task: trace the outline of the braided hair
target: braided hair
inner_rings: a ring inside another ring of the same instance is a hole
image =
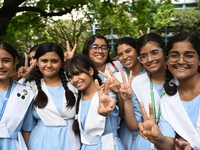
[[[42,90],[41,83],[41,79],[43,78],[43,74],[40,71],[38,66],[36,66],[35,74],[36,72],[35,78],[36,86],[37,84],[38,93],[34,101],[34,105],[38,107],[39,108],[43,108],[47,105],[48,101],[48,98],[44,91]],[[55,52],[57,53],[63,63],[64,61],[64,56],[62,48],[57,44],[55,43],[50,42],[46,42],[46,43],[41,44],[38,48],[35,54],[35,59],[39,60],[39,57],[43,56],[45,53],[54,51]],[[68,82],[66,78],[64,73],[64,69],[62,68],[60,68],[59,72],[59,76],[61,80],[63,86],[65,90],[66,103],[66,107],[70,107],[70,108],[74,106],[75,104],[75,98],[73,93],[69,89],[67,85]]]

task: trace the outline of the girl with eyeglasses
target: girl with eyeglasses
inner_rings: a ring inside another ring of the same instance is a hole
[[[35,97],[34,102],[33,115],[35,119],[35,125],[30,135],[28,146],[28,150],[76,150],[80,148],[79,136],[75,134],[73,128],[73,124],[76,112],[76,103],[75,94],[77,90],[67,81],[64,71],[63,67],[64,63],[64,54],[62,49],[57,43],[47,42],[40,45],[37,50],[35,54],[36,63],[37,63],[35,70],[35,80],[27,83],[32,89],[34,93]]]
[[[165,49],[165,45],[162,37],[155,33],[150,33],[142,36],[138,39],[136,48],[138,55],[138,60],[142,63],[144,67],[147,71],[141,73],[132,80],[133,97],[132,101],[124,101],[124,111],[125,121],[128,128],[131,132],[134,132],[134,144],[133,149],[138,150],[153,150],[155,146],[147,140],[142,137],[143,136],[140,131],[141,123],[144,121],[142,115],[140,108],[139,102],[143,102],[147,112],[148,110],[148,103],[152,103],[154,110],[154,118],[157,125],[160,119],[160,100],[165,94],[163,87],[165,81],[166,75],[165,52],[164,54]],[[130,116],[130,112],[132,112]]]
[[[102,82],[95,67],[94,63],[90,60],[88,56],[81,54],[74,56],[68,63],[67,66],[66,74],[72,85],[78,89],[77,104],[76,109],[77,119],[74,124],[78,124],[80,130],[81,142],[82,143],[81,150],[124,150],[123,146],[119,138],[117,133],[119,118],[118,116],[119,112],[118,108],[116,106],[116,100],[109,88],[110,80],[108,78],[104,84],[104,88],[102,88]]]
[[[29,135],[34,126],[32,113],[32,101],[34,97],[33,92],[27,87],[20,84],[16,81],[11,80],[11,75],[17,64],[17,59],[19,56],[16,50],[9,44],[4,42],[0,42],[0,150],[28,150],[26,145],[28,141]]]
[[[85,43],[83,48],[82,53],[83,54],[87,55],[94,63],[98,71],[100,71],[104,73],[109,76],[110,76],[109,72],[106,66],[109,66],[112,72],[117,72],[120,70],[122,70],[122,64],[117,60],[113,61],[110,57],[109,55],[110,51],[110,49],[108,41],[104,36],[100,35],[93,35],[88,38],[87,39]],[[105,82],[105,79],[102,75],[101,77],[103,82]]]
[[[158,149],[166,150],[170,150],[174,148],[175,142],[177,150],[184,149],[189,149],[200,150],[200,143],[199,145],[200,138],[200,99],[200,75],[198,71],[199,70],[200,62],[199,58],[200,52],[200,39],[196,35],[189,33],[181,33],[172,37],[169,41],[166,48],[167,60],[167,65],[170,72],[166,77],[166,81],[164,87],[167,94],[161,99],[161,117],[159,127],[154,123],[153,118],[153,112],[152,105],[149,106],[149,113],[147,113],[142,104],[141,107],[143,114],[144,122],[142,125],[141,131],[145,138],[153,142]],[[169,81],[174,77],[178,78],[179,86],[174,84]],[[147,114],[149,114],[150,118],[147,118]]]

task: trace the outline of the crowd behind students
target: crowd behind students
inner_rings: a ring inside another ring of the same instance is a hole
[[[14,77],[13,74],[19,61],[19,55],[13,46],[5,42],[0,42],[0,150],[95,150],[196,150],[200,150],[200,78],[199,70],[200,66],[200,40],[197,35],[186,32],[175,35],[165,44],[161,36],[155,33],[150,33],[149,27],[145,35],[140,31],[141,37],[137,39],[129,37],[123,37],[116,42],[115,50],[117,58],[116,60],[112,60],[109,55],[110,49],[108,41],[103,35],[93,35],[87,38],[83,47],[82,54],[75,54],[77,44],[71,51],[68,40],[66,43],[68,51],[64,52],[58,43],[48,42],[42,43],[31,48],[29,56],[24,56],[22,63],[17,69],[18,73],[18,77]]]

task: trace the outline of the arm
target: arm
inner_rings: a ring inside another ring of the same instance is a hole
[[[142,112],[142,116],[144,120],[144,123],[140,123],[139,127],[140,131],[139,132],[144,138],[149,140],[150,142],[154,143],[154,144],[158,150],[172,150],[174,146],[174,138],[170,137],[167,137],[163,136],[158,127],[155,123],[154,118],[152,104],[149,104],[149,106],[150,120],[148,117],[145,110],[143,103],[140,103],[141,110]]]
[[[132,132],[138,129],[138,126],[134,111],[133,106],[132,98],[133,98],[131,83],[133,78],[132,71],[130,72],[130,76],[128,81],[127,83],[125,77],[124,72],[120,71],[122,77],[123,83],[121,83],[121,85],[120,92],[119,92],[123,100],[124,110],[123,108],[124,112],[123,111],[124,115],[125,122],[127,126],[130,131],[131,132]]]
[[[29,137],[31,132],[23,131],[22,132],[22,133],[24,140],[26,144],[27,146],[28,144]]]

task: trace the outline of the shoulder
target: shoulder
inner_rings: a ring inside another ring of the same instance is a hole
[[[107,63],[106,64],[106,65],[111,66],[112,66],[112,71],[114,67],[114,71],[115,70],[117,69],[118,71],[123,69],[123,65],[119,62],[121,61],[115,60]],[[115,69],[115,67],[116,67],[116,68]]]

